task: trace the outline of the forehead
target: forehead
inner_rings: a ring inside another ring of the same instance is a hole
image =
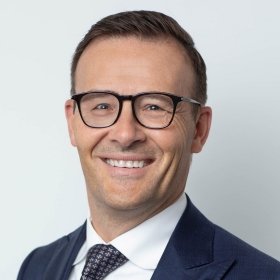
[[[94,42],[85,49],[77,65],[75,80],[77,93],[92,90],[113,90],[123,94],[134,94],[138,92],[149,91],[162,91],[184,95],[190,95],[192,88],[194,76],[191,63],[183,47],[173,40],[144,40],[134,37],[122,38],[110,38],[100,39]]]

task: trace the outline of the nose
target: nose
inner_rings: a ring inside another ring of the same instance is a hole
[[[118,120],[114,125],[110,127],[110,131],[108,135],[110,140],[118,142],[121,146],[126,147],[128,147],[138,142],[142,142],[145,141],[146,137],[145,132],[144,133],[145,128],[140,125],[134,117],[133,114],[131,106],[131,101],[127,100],[126,100],[124,101],[123,102],[123,106],[121,114]]]

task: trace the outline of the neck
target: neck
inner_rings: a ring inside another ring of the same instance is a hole
[[[124,233],[135,227],[154,216],[175,202],[181,195],[181,194],[171,201],[166,201],[160,205],[154,206],[149,208],[146,204],[145,207],[140,207],[133,209],[116,209],[108,206],[96,201],[93,197],[88,197],[92,221],[92,225],[99,236],[107,243]]]

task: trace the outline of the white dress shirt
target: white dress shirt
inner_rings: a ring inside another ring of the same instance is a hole
[[[92,225],[90,215],[87,219],[86,232],[86,240],[82,246],[72,266],[72,270],[70,275],[69,280],[80,280],[83,268],[85,264],[87,252],[93,246],[97,244],[111,244],[127,257],[129,261],[106,276],[106,280],[125,280],[127,279],[140,280],[150,279],[159,262],[160,259],[171,236],[177,224],[187,205],[187,200],[184,193],[176,202],[165,209],[161,212],[128,231],[117,237],[108,243],[104,242],[101,237],[97,234]]]

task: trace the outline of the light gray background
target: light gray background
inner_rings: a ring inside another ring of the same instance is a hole
[[[209,104],[213,109],[213,123],[209,140],[201,154],[195,155],[187,185],[187,191],[195,204],[208,218],[254,246],[280,260],[280,205],[279,201],[280,193],[280,156],[279,145],[280,141],[279,110],[280,97],[279,72],[280,58],[280,6],[279,1],[237,0],[232,1],[218,0],[172,0],[145,1],[89,0],[72,1],[0,0],[0,86],[1,90],[0,113],[1,194],[0,198],[1,230],[0,279],[15,279],[21,262],[33,248],[50,242],[75,229],[84,221],[88,210],[84,182],[77,154],[68,139],[63,107],[69,93],[69,71],[70,59],[77,44],[93,23],[105,16],[116,12],[134,9],[147,9],[161,11],[175,18],[193,37],[208,67],[209,95]]]

